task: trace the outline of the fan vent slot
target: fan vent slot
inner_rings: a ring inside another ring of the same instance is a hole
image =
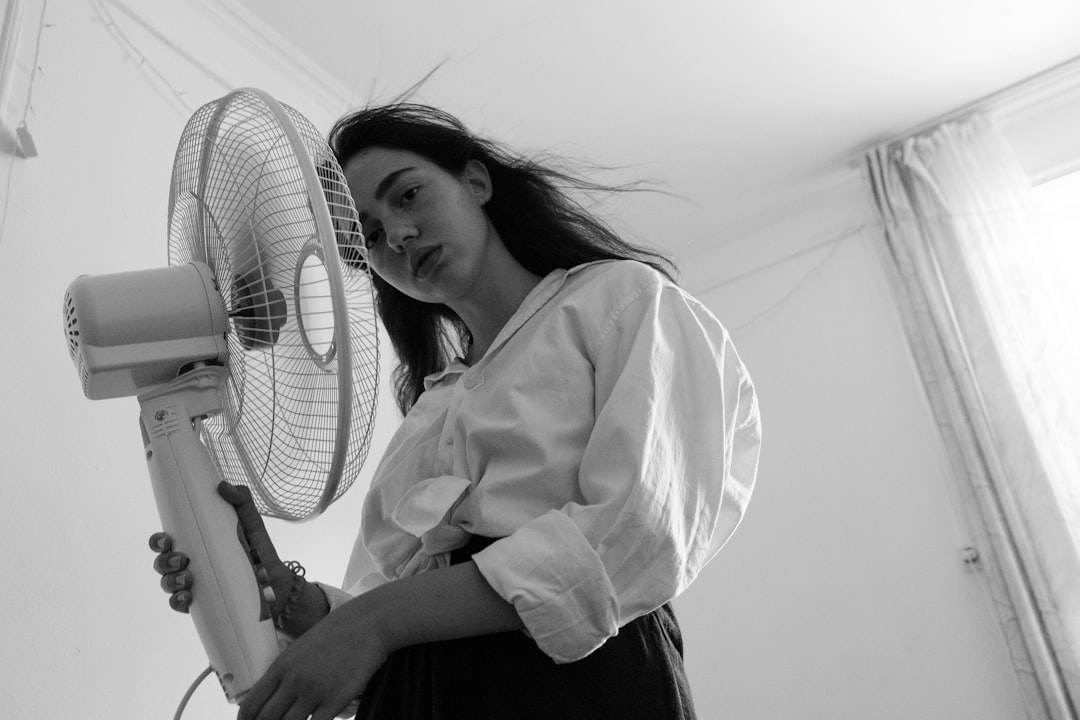
[[[78,316],[75,310],[74,300],[68,292],[65,296],[64,309],[64,321],[69,349],[72,360],[77,362],[79,353],[79,335]]]
[[[64,304],[64,322],[69,352],[72,360],[75,365],[85,394],[88,388],[89,374],[81,353],[80,332],[77,313],[74,301],[70,293],[66,293]]]

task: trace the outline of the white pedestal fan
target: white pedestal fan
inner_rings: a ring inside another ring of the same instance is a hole
[[[278,655],[278,641],[232,507],[216,493],[220,480],[249,487],[261,514],[298,521],[320,513],[350,487],[367,455],[374,416],[378,360],[376,323],[359,222],[341,170],[321,135],[303,116],[257,89],[241,89],[200,108],[187,123],[177,150],[169,198],[169,267],[81,278],[70,284],[63,308],[68,344],[87,398],[98,399],[136,395],[140,405],[140,425],[162,529],[174,537],[174,549],[188,555],[195,588],[190,610],[201,640],[229,700],[237,702]]]

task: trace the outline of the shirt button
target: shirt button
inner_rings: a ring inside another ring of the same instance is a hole
[[[453,436],[448,436],[445,441],[447,445],[452,445],[454,444],[454,440]]]
[[[466,390],[472,391],[481,386],[483,382],[483,375],[478,373],[478,374],[466,376],[464,380],[464,386]]]

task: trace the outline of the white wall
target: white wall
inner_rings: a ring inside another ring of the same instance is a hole
[[[943,457],[867,230],[815,250],[811,248],[872,220],[861,184],[846,175],[775,226],[742,233],[684,258],[687,282],[731,329],[761,391],[766,438],[759,487],[744,526],[697,585],[677,602],[686,637],[689,669],[702,718],[927,718],[988,720],[1024,717],[1015,683],[981,577],[962,566],[957,550],[972,541],[963,529]],[[190,109],[236,85],[259,85],[300,108],[323,127],[339,112],[331,91],[250,39],[219,28],[211,4],[160,3],[143,13],[157,24],[148,29],[119,14],[111,31],[97,3],[51,3],[28,122],[40,155],[30,160],[0,155],[0,188],[9,200],[0,237],[0,397],[0,476],[4,477],[0,612],[7,625],[0,663],[0,703],[4,717],[35,717],[74,712],[89,718],[167,717],[205,660],[188,619],[170,612],[153,576],[145,538],[158,527],[138,435],[135,400],[83,400],[64,343],[60,308],[65,286],[77,276],[164,264],[165,212],[172,152]],[[302,559],[313,577],[339,577],[352,539],[365,476],[357,489],[314,524],[271,527],[284,556]],[[29,24],[5,121],[21,117],[41,3],[25,2]],[[196,695],[187,717],[228,718],[235,713],[209,684]],[[376,453],[395,418],[386,398]],[[634,225],[664,227],[670,220],[627,215]]]
[[[762,227],[688,263],[688,283],[730,328],[759,388],[764,422],[764,444],[758,488],[743,526],[702,577],[677,603],[686,636],[688,669],[705,718],[891,718],[1009,720],[1026,717],[1018,686],[982,574],[961,563],[961,548],[978,544],[978,533],[967,532],[962,505],[890,297],[868,195],[857,171],[828,178],[781,222]]]

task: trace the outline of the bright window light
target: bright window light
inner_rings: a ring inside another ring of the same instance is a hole
[[[1055,268],[1059,272],[1058,286],[1065,295],[1062,299],[1073,313],[1080,313],[1080,284],[1075,276],[1080,269],[1080,170],[1035,186],[1033,190],[1036,205],[1042,210],[1045,227],[1042,235],[1046,243],[1046,248]]]

